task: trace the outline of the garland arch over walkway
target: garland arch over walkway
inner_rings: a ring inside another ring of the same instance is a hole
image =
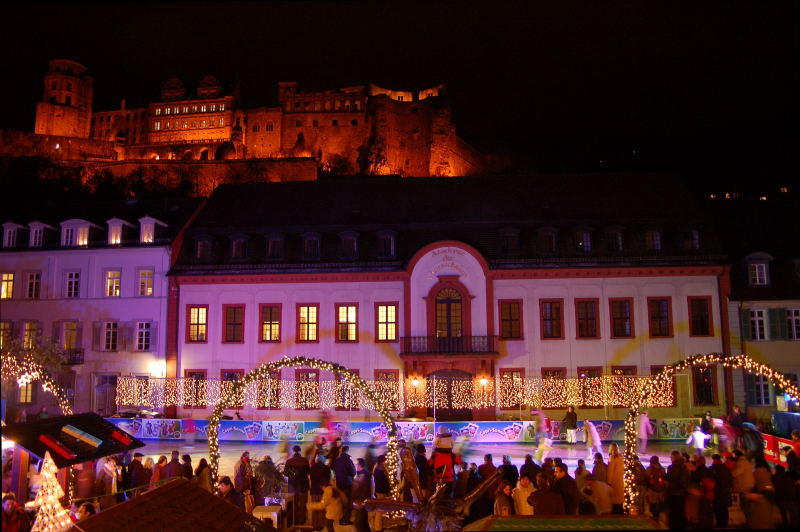
[[[757,362],[745,354],[735,355],[730,355],[718,353],[712,353],[704,355],[694,355],[671,365],[666,366],[645,385],[642,395],[635,401],[631,405],[625,424],[624,479],[625,494],[624,503],[625,511],[629,513],[634,507],[634,502],[637,496],[637,488],[635,482],[634,462],[638,459],[636,422],[641,407],[646,404],[651,394],[658,389],[678,372],[693,366],[704,366],[720,364],[725,367],[740,369],[766,377],[773,386],[792,396],[796,399],[800,397],[800,389],[794,385],[781,373],[764,364]]]
[[[289,367],[298,367],[303,366],[318,370],[329,371],[342,376],[345,382],[362,392],[374,406],[376,410],[380,415],[388,433],[386,460],[386,467],[388,471],[397,471],[398,460],[396,426],[386,403],[368,384],[355,373],[342,365],[313,358],[299,357],[285,357],[278,361],[262,365],[246,374],[242,379],[235,381],[227,393],[221,396],[210,417],[207,431],[212,482],[215,489],[218,483],[218,464],[220,456],[218,435],[219,423],[225,409],[234,407],[237,396],[241,395],[249,384],[259,378],[269,378],[270,372]],[[393,498],[399,499],[399,487],[396,475],[387,475],[390,483]]]
[[[9,352],[2,354],[2,382],[9,382],[15,381],[20,387],[33,382],[40,381],[43,391],[52,393],[56,397],[62,414],[66,416],[74,414],[68,398],[64,390],[56,381],[45,367],[31,357],[23,355],[21,359]]]

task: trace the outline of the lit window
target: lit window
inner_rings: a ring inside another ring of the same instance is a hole
[[[30,243],[30,247],[41,247],[43,243],[43,228],[33,228],[31,231]]]
[[[151,351],[151,338],[152,324],[148,321],[144,321],[142,322],[137,322],[136,325],[135,336],[136,340],[136,351]]]
[[[28,382],[24,384],[18,385],[18,392],[17,399],[19,404],[31,404],[33,401],[33,396],[34,382]]]
[[[103,349],[107,351],[116,351],[118,344],[118,322],[103,322]]]
[[[206,120],[202,120],[200,121],[201,127],[201,128],[205,128],[206,126]]]
[[[109,245],[118,245],[121,243],[122,225],[114,225],[109,227]]]
[[[62,331],[61,346],[68,351],[78,348],[78,323],[73,321],[67,321],[62,323]]]
[[[89,227],[79,227],[77,232],[77,236],[76,245],[80,247],[84,247],[88,246]]]
[[[499,382],[501,402],[503,403],[502,409],[516,409],[520,408],[520,404],[519,400],[523,395],[524,380],[523,378],[524,372],[519,369],[499,369]],[[511,403],[514,399],[517,402]]]
[[[215,112],[216,110],[216,104],[210,104],[210,110],[211,112]]]
[[[185,114],[187,114],[189,111],[189,107],[187,106],[183,106],[182,112]]]
[[[397,340],[397,304],[377,304],[376,309],[377,341],[393,341]]]
[[[106,271],[106,284],[105,295],[108,297],[120,297],[121,277],[121,272],[117,270],[118,271]]]
[[[28,299],[38,299],[40,296],[41,273],[37,272],[30,272],[28,276],[27,295]]]
[[[154,223],[143,223],[141,226],[140,243],[154,243]]]
[[[167,115],[170,115],[171,113],[171,108],[167,107],[166,109],[165,107],[165,113],[163,114]]]
[[[374,373],[375,376],[374,385],[375,390],[378,395],[388,401],[387,407],[391,410],[399,410],[400,385],[399,370],[383,369],[376,369]]]
[[[749,281],[751,285],[767,285],[767,263],[752,263],[748,265]]]
[[[9,321],[0,321],[0,349],[7,347],[12,335],[12,323]]]
[[[156,108],[154,113],[156,116],[160,116],[161,114],[161,108]]]
[[[187,336],[187,342],[207,342],[207,326],[208,310],[207,306],[189,306],[188,309],[187,323],[188,327]]]
[[[65,297],[70,298],[78,298],[80,289],[80,272],[67,272],[66,276]]]
[[[201,112],[207,112],[207,106],[205,105],[201,105]]]
[[[26,349],[33,349],[38,345],[39,337],[41,330],[40,326],[38,322],[24,322],[23,339],[23,347]]]
[[[152,296],[153,294],[154,270],[139,270],[138,289],[138,296]]]
[[[187,127],[188,129],[188,121],[184,120],[182,123],[182,128],[186,129]]]
[[[296,409],[314,409],[319,408],[319,372],[316,370],[296,370]]]
[[[317,341],[318,319],[318,306],[314,305],[300,305],[298,308],[298,341]]]
[[[357,306],[353,305],[336,305],[337,315],[337,322],[336,337],[337,341],[357,341]]]
[[[174,115],[175,114],[179,114],[179,106],[178,108],[177,106],[173,108]]]
[[[191,128],[195,128],[197,127],[197,123],[196,120],[192,120],[191,123]]]
[[[281,378],[280,371],[270,371],[267,376],[258,378],[257,383],[257,392],[258,402],[257,407],[260,409],[275,409],[280,408],[281,388]]]
[[[220,103],[219,106],[219,111],[224,111],[225,109],[225,105],[224,103]]]
[[[275,342],[280,341],[280,315],[281,309],[280,305],[261,305],[261,342]]]
[[[192,108],[192,112],[195,113],[199,110],[198,109],[197,105],[193,105]]]
[[[0,284],[0,299],[11,299],[13,294],[14,276],[16,274],[8,272],[10,273],[2,273],[2,278]]]
[[[184,374],[187,382],[187,389],[184,407],[189,408],[205,408],[207,397],[207,385],[206,370],[185,370]]]
[[[224,313],[224,343],[240,343],[244,341],[244,306],[238,305],[223,305]]]

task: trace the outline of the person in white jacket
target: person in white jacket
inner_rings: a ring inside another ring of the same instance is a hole
[[[686,444],[692,444],[695,450],[695,454],[698,456],[704,456],[704,451],[706,446],[706,442],[711,438],[711,434],[706,434],[702,431],[700,426],[697,425],[686,441]]]
[[[343,518],[344,512],[343,504],[345,504],[345,495],[328,481],[321,482],[323,489],[322,499],[317,502],[311,502],[306,506],[310,510],[325,510],[326,528],[328,532],[334,532],[334,523],[338,523]]]
[[[592,460],[595,453],[599,453],[603,456],[602,443],[595,425],[590,420],[585,420],[583,425],[586,444],[586,446],[588,453],[588,459]]]
[[[517,486],[512,491],[512,498],[514,502],[515,515],[534,515],[534,508],[527,501],[528,498],[535,490],[528,476],[521,476]]]

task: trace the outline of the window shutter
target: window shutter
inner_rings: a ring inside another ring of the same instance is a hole
[[[788,337],[787,313],[785,308],[777,308],[773,309],[770,309],[769,314],[771,340],[786,340]]]
[[[158,352],[158,322],[151,322],[150,329],[151,333],[150,344],[150,351],[154,352]]]
[[[52,332],[51,343],[59,348],[62,347],[61,338],[61,333],[62,321],[54,321],[52,325]]]
[[[755,375],[749,373],[745,373],[745,378],[746,400],[748,405],[755,405],[756,401],[755,392]]]
[[[104,346],[102,340],[102,322],[93,322],[93,327],[92,346],[94,350],[99,351],[104,350]]]
[[[134,351],[136,346],[134,340],[134,328],[135,324],[130,322],[126,322],[118,324],[119,330],[117,351]]]
[[[12,340],[22,340],[16,336],[19,334],[18,327],[18,323],[11,320],[10,325],[9,338]]]
[[[36,325],[35,341],[35,345],[40,347],[44,345],[42,344],[43,330],[43,322],[37,320],[34,322]]]
[[[78,321],[76,325],[76,336],[75,347],[79,349],[83,349],[83,338],[82,340],[83,332],[83,326],[82,322]]]
[[[751,312],[746,309],[741,310],[742,324],[742,332],[741,336],[742,340],[751,340],[751,329],[750,318]]]

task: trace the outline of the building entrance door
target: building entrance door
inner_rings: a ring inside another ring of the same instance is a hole
[[[446,351],[458,352],[462,351],[463,318],[461,294],[457,290],[450,288],[445,288],[438,293],[436,297],[436,336],[437,348],[439,352],[448,352]]]
[[[459,402],[464,400],[471,396],[474,383],[474,376],[469,372],[453,369],[444,369],[433,372],[427,376],[428,388],[428,403],[433,405],[433,389],[435,380],[437,407],[435,413],[436,421],[468,421],[473,419],[473,411],[468,408],[461,408]],[[428,408],[428,417],[434,417],[434,408]]]
[[[100,415],[107,417],[117,412],[116,397],[117,375],[106,374],[95,375],[94,402],[95,411]]]

